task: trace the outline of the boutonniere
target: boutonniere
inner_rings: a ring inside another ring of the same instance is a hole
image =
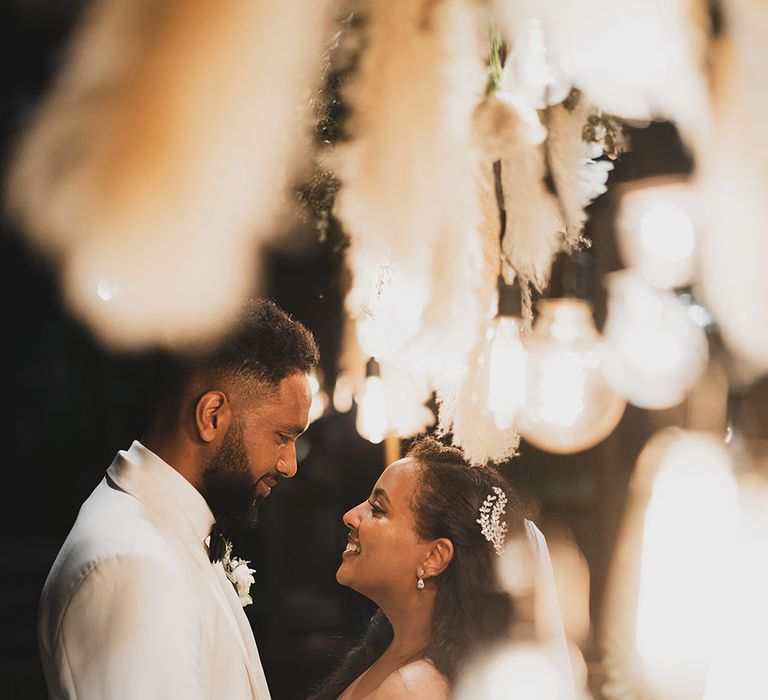
[[[228,579],[233,585],[243,608],[247,605],[252,604],[253,600],[249,594],[250,588],[255,581],[253,574],[256,572],[247,565],[251,562],[239,558],[232,555],[232,546],[231,542],[226,541],[224,553],[220,560],[225,573]]]

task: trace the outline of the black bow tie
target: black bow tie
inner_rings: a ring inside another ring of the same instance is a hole
[[[209,551],[209,558],[212,564],[221,560],[225,554],[227,545],[227,541],[223,533],[221,520],[217,520],[214,524],[211,530],[209,543],[208,547]]]

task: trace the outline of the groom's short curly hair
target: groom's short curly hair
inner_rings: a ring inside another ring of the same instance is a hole
[[[204,372],[221,372],[259,380],[275,386],[287,376],[296,372],[310,372],[318,364],[319,354],[315,339],[309,330],[268,299],[254,299],[245,304],[237,322],[230,332],[213,348],[196,359],[200,370]]]
[[[202,379],[206,384],[222,383],[273,390],[286,377],[297,372],[308,373],[316,367],[319,361],[319,351],[312,333],[301,323],[290,316],[269,299],[257,298],[244,303],[236,322],[228,332],[214,344],[172,356],[166,353],[159,353],[156,357],[154,390],[156,406],[179,394],[190,382]]]

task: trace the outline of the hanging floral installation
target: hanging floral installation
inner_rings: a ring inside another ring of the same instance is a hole
[[[763,177],[742,177],[744,158],[727,144],[745,144],[739,118],[764,115],[753,67],[731,31],[720,37],[704,3],[687,0],[594,0],[571,7],[558,2],[443,0],[313,3],[310,12],[297,4],[232,0],[223,5],[129,2],[97,2],[77,34],[62,74],[23,140],[10,179],[10,204],[36,243],[59,264],[66,299],[105,339],[118,345],[179,344],[212,336],[225,326],[240,297],[254,288],[258,246],[274,235],[289,203],[284,193],[295,182],[300,144],[308,145],[318,176],[302,198],[318,212],[321,235],[335,216],[344,230],[350,284],[345,304],[350,327],[340,367],[362,387],[367,359],[375,357],[385,384],[401,437],[420,431],[433,421],[478,463],[504,460],[515,453],[526,408],[521,394],[520,416],[490,410],[482,391],[496,337],[525,346],[534,311],[531,299],[547,288],[555,255],[588,246],[586,207],[604,191],[614,162],[625,147],[621,120],[673,119],[699,162],[698,183],[719,205],[698,232],[702,290],[721,323],[726,341],[754,375],[768,365],[765,340],[740,310],[763,292],[764,278],[746,270],[733,285],[731,270],[762,251],[760,196],[737,208],[726,206]],[[721,24],[748,35],[763,25],[759,11],[735,0],[723,3]],[[738,247],[725,244],[723,211],[739,212]],[[301,102],[320,113],[319,148],[305,137],[308,115]],[[525,375],[525,351],[506,377]],[[520,311],[509,312],[509,294],[519,296]],[[437,417],[425,406],[436,396]]]
[[[545,290],[555,254],[583,246],[584,208],[604,190],[612,159],[623,147],[620,124],[591,105],[552,66],[540,22],[525,22],[510,41],[499,34],[486,9],[458,0],[444,3],[371,4],[354,30],[364,35],[359,65],[339,97],[350,111],[344,139],[323,160],[339,183],[334,211],[350,240],[347,259],[353,278],[346,305],[357,334],[348,334],[341,368],[356,375],[362,388],[365,357],[376,357],[384,377],[389,366],[412,377],[387,398],[407,414],[424,415],[420,408],[435,392],[438,404],[438,427],[476,463],[499,462],[515,455],[520,438],[513,422],[497,420],[487,406],[490,367],[488,335],[497,304],[497,277],[519,288],[523,332],[532,319],[531,292]],[[393,433],[405,437],[423,429],[425,421],[420,419],[391,428]],[[500,211],[509,212],[499,236]],[[491,37],[484,47],[477,36]]]
[[[479,47],[475,39],[478,12],[473,4],[455,0],[440,2],[371,2],[365,17],[366,47],[357,72],[343,93],[350,109],[349,140],[336,147],[330,162],[341,183],[335,210],[349,238],[348,262],[353,278],[346,304],[365,352],[385,363],[399,363],[418,375],[435,376],[456,363],[465,353],[481,312],[474,294],[468,292],[481,272],[481,251],[477,237],[466,234],[478,228],[479,212],[474,188],[478,161],[471,142],[471,114],[484,79]]]
[[[583,92],[588,102],[604,112],[633,120],[669,119],[675,121],[689,139],[699,132],[707,113],[707,86],[704,70],[710,26],[708,3],[695,0],[587,0],[577,3],[563,3],[556,0],[494,0],[493,7],[506,39],[511,42],[530,23],[539,24],[548,56],[548,73],[559,86],[575,85]]]
[[[437,388],[438,414],[438,426],[441,433],[450,434],[454,444],[462,447],[471,463],[500,462],[515,455],[520,441],[519,433],[508,424],[499,426],[488,409],[487,402],[490,376],[489,363],[489,334],[497,293],[497,276],[500,270],[509,274],[502,264],[499,247],[499,211],[496,197],[493,190],[493,174],[488,167],[480,180],[477,191],[483,215],[478,233],[482,242],[484,253],[484,285],[478,291],[484,312],[474,332],[474,343],[466,356],[457,366],[457,372],[445,386]]]
[[[621,126],[588,105],[578,92],[574,91],[565,102],[550,108],[548,116],[548,153],[553,183],[559,197],[565,225],[564,246],[566,250],[574,250],[584,243],[582,236],[587,217],[585,209],[595,198],[607,190],[606,182],[613,167],[612,160],[618,157],[626,147],[622,137]],[[601,142],[607,140],[605,148]]]
[[[9,178],[9,203],[31,242],[55,261],[68,305],[106,341],[120,347],[179,346],[212,338],[226,326],[240,299],[259,286],[258,250],[284,226],[292,187],[314,215],[321,239],[340,223],[349,282],[345,302],[347,318],[333,404],[348,411],[356,399],[358,432],[373,442],[416,434],[433,425],[478,465],[514,457],[522,436],[542,449],[563,453],[589,448],[614,430],[627,402],[648,409],[668,409],[686,399],[717,360],[737,387],[768,372],[768,286],[767,131],[768,4],[754,0],[388,0],[222,0],[100,0],[85,16],[58,79],[21,140]],[[610,650],[608,697],[632,697],[631,676],[638,674],[662,698],[767,696],[763,661],[743,662],[765,646],[766,484],[737,474],[721,435],[690,433],[652,440],[637,466],[644,494],[630,509],[628,550],[641,557],[616,585],[618,645]],[[547,289],[556,255],[588,248],[588,206],[605,191],[615,161],[628,146],[622,127],[660,120],[674,122],[695,163],[692,177],[636,182],[615,192],[620,198],[617,243],[627,269],[608,277],[608,319],[600,334],[586,299],[548,298],[534,317],[533,298]],[[728,555],[740,577],[721,584],[738,608],[717,639],[694,633],[716,594],[689,596],[701,580],[713,583]],[[685,546],[698,556],[699,573],[684,587],[667,580]],[[667,537],[684,501],[694,527]],[[731,537],[712,525],[711,512],[727,513]],[[730,548],[735,539],[739,547],[715,560],[711,543]],[[690,664],[683,694],[676,660]],[[669,626],[670,615],[688,613],[691,624]]]

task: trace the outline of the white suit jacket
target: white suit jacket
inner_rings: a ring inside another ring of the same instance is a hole
[[[41,655],[50,697],[85,700],[133,699],[138,700],[270,698],[251,628],[234,589],[220,565],[210,564],[205,543],[214,518],[203,497],[176,471],[137,441],[128,450],[119,452],[103,480],[85,502],[48,576],[41,598],[38,632]]]

